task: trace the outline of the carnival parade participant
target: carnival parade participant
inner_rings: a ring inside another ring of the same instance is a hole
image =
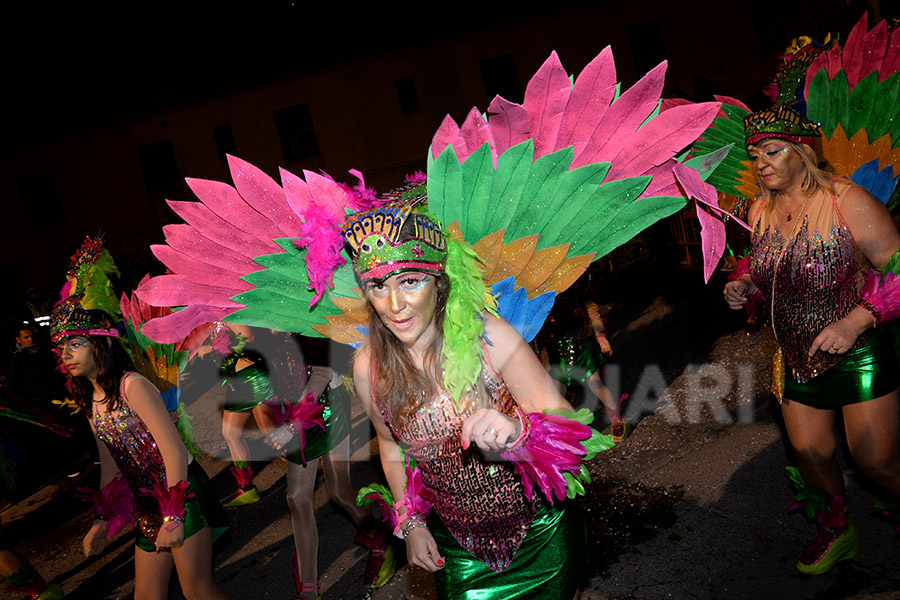
[[[302,390],[297,401],[273,406],[276,421],[285,421],[269,435],[268,441],[275,449],[284,450],[287,461],[287,500],[291,515],[296,564],[295,581],[297,588],[296,600],[310,600],[318,597],[318,531],[314,511],[314,494],[318,466],[321,461],[329,496],[345,511],[359,531],[355,541],[368,550],[368,557],[363,583],[371,589],[385,585],[397,568],[392,547],[388,545],[383,527],[375,521],[370,512],[357,505],[355,491],[351,484],[349,468],[350,396],[342,378],[329,367],[310,366],[303,370],[302,360],[276,360],[276,379],[289,374],[299,383]]]
[[[268,435],[274,428],[271,414],[265,403],[274,394],[265,357],[259,352],[253,350],[252,346],[256,338],[255,330],[251,327],[233,324],[220,323],[214,335],[226,336],[232,339],[228,346],[228,353],[223,359],[220,369],[223,379],[222,384],[225,389],[225,397],[222,419],[222,433],[230,452],[232,463],[231,469],[236,481],[236,490],[222,502],[226,509],[258,502],[261,496],[253,483],[253,474],[250,449],[244,437],[244,431],[252,416],[263,435]],[[202,358],[211,346],[203,346],[199,352]]]
[[[157,389],[142,376],[133,371],[130,360],[118,340],[118,331],[102,311],[85,310],[80,303],[82,296],[72,295],[54,308],[51,321],[51,338],[60,352],[63,365],[71,378],[69,386],[71,397],[88,416],[98,440],[101,458],[101,491],[94,496],[98,517],[84,539],[84,553],[89,556],[101,553],[109,540],[130,521],[125,508],[132,503],[127,497],[133,496],[134,517],[138,525],[135,553],[135,599],[166,599],[171,569],[175,566],[185,598],[201,600],[226,598],[213,579],[211,550],[214,528],[224,528],[224,514],[213,495],[207,476],[187,450]]]
[[[806,486],[806,498],[819,500],[815,512],[820,534],[801,556],[796,567],[804,573],[824,573],[836,562],[858,555],[858,532],[846,515],[843,477],[835,456],[837,442],[834,430],[838,411],[842,414],[850,450],[858,467],[882,487],[894,502],[900,501],[900,453],[898,443],[898,379],[890,342],[881,324],[896,315],[896,296],[889,298],[894,276],[883,277],[867,269],[885,267],[900,247],[900,237],[886,208],[859,185],[820,170],[815,148],[820,130],[790,106],[780,105],[744,117],[746,144],[762,194],[748,212],[753,229],[750,272],[727,284],[723,293],[730,308],[739,310],[758,289],[770,304],[772,323],[783,360],[783,415],[789,441],[796,454],[800,476],[794,483]],[[776,385],[780,376],[776,360]]]
[[[547,441],[532,427],[531,415],[542,411],[571,410],[524,339],[506,321],[485,311],[464,316],[453,310],[454,296],[484,293],[476,265],[465,281],[466,265],[448,264],[446,242],[432,219],[398,203],[391,229],[378,228],[385,209],[356,214],[344,228],[353,252],[355,270],[367,301],[370,316],[368,337],[355,356],[354,381],[376,430],[382,466],[395,501],[397,530],[406,541],[409,562],[434,573],[439,598],[571,598],[575,594],[585,562],[587,542],[584,517],[578,505],[552,504],[520,480],[511,455]],[[453,329],[474,326],[482,353],[480,375],[457,398],[445,383],[443,373],[455,368],[450,338],[461,334]],[[404,465],[404,452],[419,464],[413,473]],[[423,508],[426,496],[437,513],[429,519]]]

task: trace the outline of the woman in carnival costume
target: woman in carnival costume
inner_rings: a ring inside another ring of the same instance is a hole
[[[731,308],[740,309],[758,290],[769,303],[772,324],[779,347],[775,363],[774,391],[781,402],[788,437],[797,457],[799,472],[791,476],[808,516],[816,518],[819,534],[796,563],[803,573],[823,573],[839,561],[855,557],[859,548],[857,529],[846,517],[843,475],[835,458],[836,440],[834,428],[838,411],[842,414],[849,448],[860,470],[880,485],[894,502],[900,501],[900,457],[898,435],[898,380],[893,347],[883,324],[900,314],[900,281],[894,276],[900,259],[900,236],[884,204],[858,184],[821,170],[822,130],[793,106],[778,102],[774,107],[744,116],[745,142],[762,195],[748,211],[753,232],[748,273],[725,285],[725,298]],[[815,86],[839,85],[839,77],[830,83],[820,75]],[[818,105],[811,93],[807,98],[809,111]],[[810,81],[817,70],[815,61],[806,76]],[[844,56],[856,42],[852,33]]]
[[[409,562],[434,573],[440,597],[516,597],[573,598],[588,554],[585,519],[578,505],[558,502],[566,498],[565,469],[578,473],[587,446],[592,447],[600,435],[581,423],[552,413],[564,411],[575,416],[524,339],[510,324],[484,306],[484,285],[474,257],[457,243],[448,259],[448,243],[436,222],[427,215],[413,212],[413,203],[400,201],[370,212],[358,213],[344,226],[356,274],[367,300],[370,318],[367,340],[356,354],[354,376],[357,390],[376,429],[382,465],[395,501],[396,531],[406,542]],[[460,368],[461,358],[453,354],[474,351],[480,364],[474,377],[461,389],[451,390],[445,374]],[[538,459],[543,453],[557,461],[555,465]],[[410,457],[418,464],[411,470]]]
[[[213,338],[225,338],[228,352],[222,360],[220,371],[225,392],[222,420],[222,433],[230,452],[232,463],[231,470],[236,482],[236,490],[222,502],[227,509],[258,502],[261,497],[253,482],[250,448],[244,438],[244,430],[252,417],[263,435],[268,435],[274,427],[271,414],[266,404],[274,394],[265,357],[253,348],[256,335],[253,328],[234,324],[218,323]],[[202,347],[199,353],[201,358],[218,343],[214,339],[211,344]]]
[[[131,362],[118,340],[118,332],[104,312],[82,308],[80,295],[73,295],[55,306],[51,319],[51,338],[60,352],[62,363],[71,378],[69,388],[72,398],[89,417],[92,428],[100,441],[102,490],[93,496],[99,516],[84,539],[84,551],[87,556],[101,554],[107,542],[130,522],[128,508],[133,508],[138,527],[135,554],[135,599],[167,598],[169,577],[174,564],[186,598],[199,600],[226,598],[212,577],[212,550],[213,528],[224,528],[224,515],[213,495],[207,476],[187,450],[157,389],[131,367]]]
[[[267,327],[364,347],[355,362],[357,389],[376,424],[390,487],[381,497],[397,507],[396,532],[407,537],[411,561],[437,571],[441,597],[567,598],[574,594],[580,572],[572,567],[580,556],[565,547],[584,548],[584,527],[577,510],[564,509],[566,499],[583,492],[587,471],[581,462],[613,443],[586,426],[594,418],[588,411],[572,412],[527,344],[538,332],[558,293],[570,287],[590,264],[656,221],[685,207],[684,191],[674,175],[680,166],[675,156],[709,125],[719,108],[718,102],[659,110],[666,64],[658,66],[627,91],[618,87],[611,49],[606,48],[572,81],[554,52],[528,84],[522,106],[497,97],[487,112],[473,109],[461,126],[447,117],[435,135],[428,156],[428,215],[413,211],[425,190],[414,185],[399,197],[376,198],[362,182],[354,188],[319,174],[304,171],[303,178],[282,169],[280,185],[251,164],[229,156],[234,187],[211,181],[187,180],[202,204],[170,201],[170,206],[190,224],[167,230],[167,244],[153,249],[173,273],[142,284],[136,293],[150,305],[186,308],[147,323],[143,333],[163,344],[180,338],[199,325],[215,320]],[[410,443],[409,454],[423,461],[417,468],[401,459],[395,435]],[[403,264],[399,269],[378,267],[378,260]],[[463,468],[464,478],[454,477],[443,468]],[[542,413],[543,409],[568,411],[566,416]],[[435,514],[424,517],[433,501]]]

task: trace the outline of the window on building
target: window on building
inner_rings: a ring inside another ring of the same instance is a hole
[[[508,101],[519,103],[523,102],[523,92],[512,53],[480,61],[480,67],[489,103],[498,94]]]
[[[285,158],[289,162],[320,155],[319,148],[308,104],[303,104],[295,106],[276,110],[274,114]]]
[[[396,87],[401,108],[403,112],[410,112],[415,111],[421,108],[414,79],[411,77],[396,80]]]
[[[213,127],[213,132],[217,149],[220,157],[224,159],[227,154],[236,155],[237,153],[236,147],[231,126],[227,123]]]
[[[52,173],[48,171],[19,177],[19,184],[22,198],[32,230],[37,230],[65,222],[62,205]]]
[[[181,191],[182,187],[181,180],[178,171],[173,147],[169,138],[137,147],[138,156],[148,191],[151,196],[160,196]]]

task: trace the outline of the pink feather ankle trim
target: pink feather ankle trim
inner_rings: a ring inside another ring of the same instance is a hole
[[[891,272],[883,275],[874,269],[866,273],[865,280],[859,305],[869,311],[874,320],[874,326],[878,327],[881,323],[896,320],[900,315],[900,277]]]
[[[140,488],[141,492],[155,498],[159,504],[161,513],[163,517],[183,521],[186,514],[186,502],[189,498],[193,498],[196,495],[188,492],[189,485],[187,481],[180,482],[170,487],[166,487],[165,483],[156,479],[152,489]],[[176,526],[176,521],[170,521],[166,527],[169,532]]]
[[[133,494],[124,479],[116,477],[99,490],[94,490],[83,487],[77,488],[80,498],[92,503],[98,518],[107,522],[106,527],[107,537],[111,542],[121,531],[130,530],[134,525],[134,517],[135,507]]]
[[[557,415],[541,413],[529,413],[525,416],[530,424],[530,433],[524,443],[516,450],[507,450],[501,453],[502,458],[513,463],[515,471],[520,475],[526,497],[531,500],[534,486],[538,486],[549,501],[562,500],[567,497],[567,486],[566,473],[573,477],[580,473],[583,459],[587,453],[582,442],[592,436],[591,428],[576,421]]]
[[[325,406],[317,402],[315,396],[311,393],[297,403],[266,402],[272,412],[277,425],[287,424],[292,433],[298,437],[302,465],[306,466],[305,452],[306,438],[306,431],[318,427],[325,433],[326,426],[323,416]]]

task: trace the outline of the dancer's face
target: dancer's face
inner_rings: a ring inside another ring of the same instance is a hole
[[[775,138],[771,138],[760,141],[757,145],[748,146],[748,152],[758,176],[763,185],[770,190],[783,190],[792,184],[803,180],[806,167],[797,152],[787,141]]]
[[[74,336],[63,339],[56,345],[61,354],[63,365],[72,377],[77,377],[82,376],[91,379],[96,379],[97,375],[97,368],[93,351],[93,343],[88,338],[81,336]]]
[[[435,331],[434,317],[438,294],[436,280],[431,274],[413,271],[396,274],[382,281],[370,281],[365,284],[366,294],[384,325],[402,342],[410,348],[425,347],[433,338]]]

